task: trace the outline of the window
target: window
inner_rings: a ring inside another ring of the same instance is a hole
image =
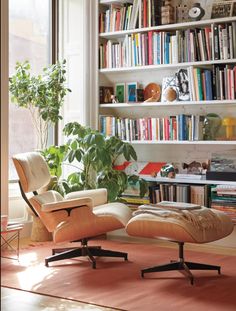
[[[29,59],[33,75],[41,73],[43,68],[52,62],[51,54],[52,46],[51,41],[52,8],[51,4],[52,0],[9,0],[9,73],[10,77],[14,73],[16,61],[22,62]],[[37,138],[31,119],[29,111],[23,108],[19,108],[10,101],[9,114],[9,155],[10,159],[9,164],[9,179],[13,180],[17,178],[16,173],[11,158],[13,154],[30,151],[36,149]]]

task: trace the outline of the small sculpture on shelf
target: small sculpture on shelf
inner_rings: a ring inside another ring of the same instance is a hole
[[[165,96],[166,100],[169,102],[175,101],[177,98],[177,93],[175,89],[171,87],[169,87],[166,89]]]
[[[111,97],[112,103],[119,103],[119,101],[117,97],[117,96],[112,94]]]
[[[173,164],[167,164],[163,166],[162,167],[161,169],[160,172],[161,177],[174,178],[175,178],[177,171]]]
[[[200,3],[194,3],[190,9],[188,13],[191,20],[193,21],[197,21],[201,20],[201,19],[205,14],[205,10],[201,7]]]
[[[145,87],[144,92],[144,96],[145,102],[158,102],[160,100],[161,94],[161,89],[160,85],[159,85],[155,83],[150,83]]]
[[[189,7],[185,3],[183,4],[181,3],[177,5],[176,10],[176,21],[177,23],[188,22],[189,20],[188,11],[189,13]]]
[[[187,169],[187,174],[192,174],[199,175],[206,174],[208,167],[209,166],[207,162],[199,163],[201,162],[194,161],[189,164],[185,163],[182,164],[183,169]]]
[[[162,2],[164,3],[163,4],[161,8],[161,23],[162,25],[175,23],[175,10],[173,6],[172,5],[170,0],[166,0]]]

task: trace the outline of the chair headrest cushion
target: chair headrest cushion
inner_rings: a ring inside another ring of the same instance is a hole
[[[46,162],[42,156],[37,152],[26,152],[28,153],[23,153],[15,155],[12,158],[19,178],[24,192],[30,192],[35,191],[45,186],[50,182],[51,178],[49,170]]]

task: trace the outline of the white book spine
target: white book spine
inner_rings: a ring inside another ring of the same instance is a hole
[[[230,54],[229,56],[231,60],[233,57],[233,40],[232,29],[232,25],[230,25],[229,28],[229,47]]]
[[[230,99],[233,100],[234,98],[234,91],[235,93],[234,84],[234,74],[233,69],[230,69],[230,80],[231,92],[230,96],[231,94]]]
[[[131,67],[133,63],[133,59],[132,55],[133,57],[132,50],[133,50],[132,47],[132,38],[131,36],[127,37],[129,38],[128,43],[129,43],[128,46],[129,47],[128,50],[129,50],[128,57],[128,66]]]
[[[222,29],[222,25],[218,25],[219,42],[220,60],[221,59],[223,59],[223,42]]]
[[[152,131],[152,135],[151,139],[153,140],[157,140],[156,133],[156,118],[151,118]]]
[[[228,40],[227,29],[225,28],[226,29],[222,29],[222,42],[223,54],[223,58],[224,60],[228,59]]]

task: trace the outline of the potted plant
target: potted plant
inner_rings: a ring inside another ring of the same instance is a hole
[[[64,59],[62,62],[58,62],[43,69],[43,74],[35,76],[30,74],[30,63],[26,61],[22,63],[17,62],[15,67],[16,71],[14,75],[9,80],[9,88],[11,95],[12,102],[14,103],[19,107],[25,108],[29,109],[37,135],[38,140],[37,143],[37,148],[41,150],[47,148],[49,128],[61,119],[60,110],[64,102],[65,95],[71,90],[65,86],[66,76],[65,66],[66,62]]]
[[[64,146],[52,146],[45,150],[43,154],[48,164],[52,174],[57,176],[59,180],[53,187],[62,193],[67,193],[75,191],[87,189],[104,188],[108,189],[108,200],[113,201],[120,200],[121,195],[127,187],[129,183],[139,183],[140,187],[140,196],[144,196],[147,191],[147,183],[143,179],[136,175],[129,175],[122,171],[114,168],[116,162],[119,157],[123,157],[126,161],[137,160],[137,156],[135,151],[131,144],[124,142],[115,136],[107,137],[95,130],[83,126],[76,122],[67,123],[63,131],[67,137],[69,137],[67,144]],[[61,175],[61,164],[68,164],[73,166],[75,171],[65,179],[60,180]]]

